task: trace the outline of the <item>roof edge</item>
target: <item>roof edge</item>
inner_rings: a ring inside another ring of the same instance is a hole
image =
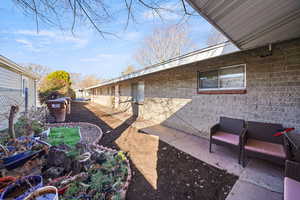
[[[0,63],[2,63],[7,67],[13,70],[14,71],[19,72],[24,75],[29,76],[29,77],[35,79],[33,80],[37,80],[37,77],[28,71],[23,67],[19,65],[7,58],[1,55],[0,56]]]
[[[95,88],[103,86],[112,84],[118,82],[131,79],[145,75],[151,74],[151,73],[138,75],[139,76],[133,76],[136,74],[141,73],[144,71],[168,64],[173,62],[178,61],[185,58],[209,51],[214,50],[221,47],[225,47],[225,46],[230,44],[230,42],[228,41],[221,43],[204,48],[176,57],[163,62],[152,65],[133,72],[129,74],[125,75],[110,79],[99,84],[85,88],[86,90]],[[165,70],[171,68],[167,68],[162,70],[152,72],[152,73],[157,72]],[[180,66],[182,65],[177,65]]]
[[[234,45],[240,50],[242,50],[242,48],[224,31],[223,30],[223,29],[207,16],[205,13],[201,12],[201,8],[200,8],[194,3],[190,0],[186,0],[190,5],[190,6],[196,10],[199,15],[200,15],[209,23],[221,33]]]

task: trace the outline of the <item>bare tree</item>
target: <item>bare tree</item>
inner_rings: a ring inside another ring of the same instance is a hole
[[[96,85],[102,82],[103,80],[94,75],[86,75],[84,76],[79,73],[71,73],[71,75],[72,87],[77,89],[90,87],[91,86]]]
[[[70,73],[70,76],[72,84],[72,88],[75,89],[80,88],[80,82],[82,81],[83,77],[81,73]]]
[[[131,73],[135,71],[136,70],[134,66],[130,65],[126,67],[124,71],[122,71],[122,75],[126,75]]]
[[[37,77],[38,79],[37,78],[38,84],[39,84],[43,77],[44,77],[52,71],[51,69],[45,66],[37,64],[24,64],[25,68]]]
[[[60,27],[63,29],[67,28],[71,28],[72,32],[74,31],[76,25],[81,22],[87,22],[90,24],[103,36],[111,33],[104,30],[104,25],[114,20],[121,13],[126,13],[127,21],[125,27],[127,27],[130,21],[136,21],[136,16],[140,15],[141,11],[147,10],[151,10],[156,16],[163,17],[162,12],[175,12],[179,14],[184,18],[193,14],[193,10],[187,6],[184,0],[175,0],[176,4],[181,5],[179,10],[178,6],[173,9],[168,6],[170,2],[174,3],[174,0],[114,0],[114,6],[112,6],[112,0],[35,0],[12,0],[15,4],[21,8],[26,14],[33,15],[34,19],[35,19],[37,31],[39,30],[40,24],[41,22]],[[66,20],[71,19],[71,24],[66,23]]]
[[[149,36],[145,37],[142,43],[140,48],[138,49],[134,55],[134,59],[142,66],[148,66],[168,60],[186,53],[196,48],[188,35],[187,27],[184,25],[173,25],[165,28],[158,28],[153,31]]]
[[[224,35],[217,30],[216,29],[212,29],[206,43],[207,43],[208,46],[211,46],[222,43],[228,40]]]

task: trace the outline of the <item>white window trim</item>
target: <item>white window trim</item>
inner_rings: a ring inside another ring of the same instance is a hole
[[[247,71],[246,68],[246,64],[236,64],[238,65],[233,65],[229,66],[221,67],[217,69],[205,71],[199,71],[199,75],[197,75],[198,77],[197,76],[198,82],[197,80],[198,86],[197,84],[198,91],[218,91],[235,90],[245,90],[247,88],[246,71]],[[234,88],[200,88],[200,79],[199,81],[200,76],[198,76],[202,73],[214,71],[218,71],[222,69],[238,67],[239,66],[244,66],[244,87]]]

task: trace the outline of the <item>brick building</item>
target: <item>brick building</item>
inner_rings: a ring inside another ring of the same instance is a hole
[[[240,51],[229,53],[220,53],[224,46],[211,47],[200,51],[195,54],[191,54],[135,72],[131,74],[107,81],[99,85],[87,88],[90,92],[93,101],[126,112],[137,115],[141,118],[202,137],[208,137],[209,128],[218,121],[220,116],[224,116],[264,122],[282,123],[286,127],[295,127],[298,133],[300,129],[300,39],[293,39]]]

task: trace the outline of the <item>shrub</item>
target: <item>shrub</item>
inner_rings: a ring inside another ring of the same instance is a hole
[[[68,97],[75,98],[75,93],[71,88],[71,82],[69,73],[61,70],[62,71],[56,71],[49,74],[44,78],[42,82],[40,87],[39,94],[40,102],[44,104],[47,100],[54,99],[67,96]]]

